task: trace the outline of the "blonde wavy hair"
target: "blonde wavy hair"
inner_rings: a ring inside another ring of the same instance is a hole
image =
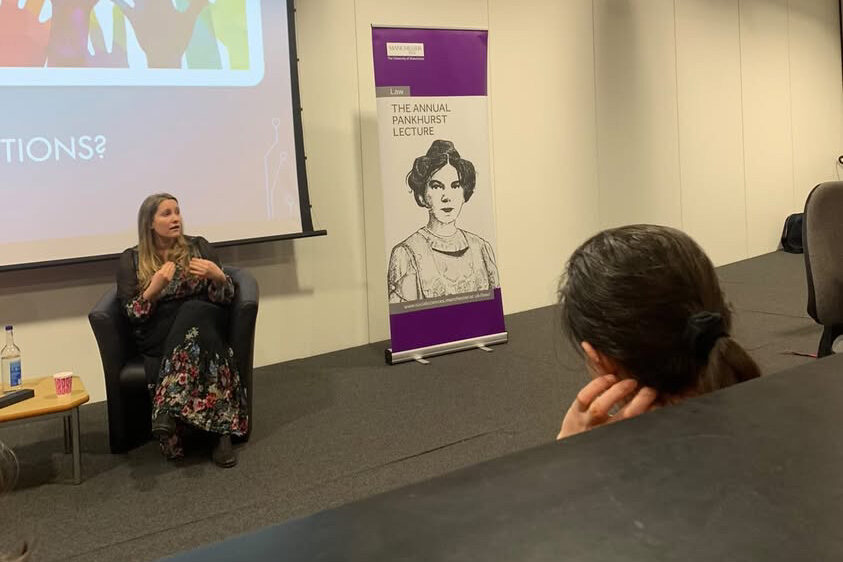
[[[139,286],[142,290],[148,286],[154,274],[166,262],[156,252],[153,228],[153,221],[159,206],[163,201],[172,200],[178,203],[176,197],[167,193],[158,193],[148,196],[142,203],[138,213],[138,260],[137,275]],[[193,254],[193,250],[184,235],[184,224],[182,220],[181,234],[167,255],[167,261],[171,261],[180,266],[186,271],[189,267],[189,262]]]

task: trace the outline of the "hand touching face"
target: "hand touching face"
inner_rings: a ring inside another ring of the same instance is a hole
[[[658,395],[654,389],[647,387],[638,388],[638,383],[632,379],[619,380],[615,375],[604,375],[593,380],[580,390],[576,398],[568,409],[557,437],[559,439],[594,428],[598,426],[634,417],[648,411],[655,402]],[[614,408],[619,408],[616,414],[610,413]]]
[[[638,382],[631,378],[621,379],[613,372],[618,370],[617,366],[609,359],[595,351],[589,343],[583,341],[582,346],[585,352],[589,368],[595,378],[581,389],[565,414],[557,439],[580,433],[601,425],[637,416],[650,410],[655,404],[658,397],[657,391],[649,387],[639,387]]]

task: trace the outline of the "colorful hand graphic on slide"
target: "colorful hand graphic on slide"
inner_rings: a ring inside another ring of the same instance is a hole
[[[19,67],[44,67],[47,55],[47,47],[50,35],[51,21],[39,22],[39,15],[44,4],[44,0],[29,0],[25,3],[23,8],[18,8],[18,0],[3,0],[0,6],[0,66]]]
[[[229,54],[230,66],[231,70],[246,70],[250,69],[248,33],[246,10],[246,0],[217,0],[210,8],[215,32],[217,37],[226,48]]]
[[[107,51],[104,35],[101,27],[95,16],[92,13],[90,24],[90,39],[95,53],[86,52],[87,66],[101,68],[123,68],[128,67],[128,60],[126,44],[126,25],[124,16],[121,10],[115,6],[112,13],[113,17],[113,40],[111,53]]]
[[[47,66],[54,67],[85,67],[87,63],[87,52],[91,11],[98,0],[52,0],[52,24],[47,56]]]
[[[196,22],[193,35],[185,51],[185,56],[188,68],[195,69],[222,69],[222,62],[220,56],[219,49],[210,10],[206,9],[202,11]],[[176,0],[175,5],[178,10],[187,10],[190,0]]]
[[[208,5],[208,0],[191,0],[189,7],[183,12],[176,10],[171,1],[159,0],[134,0],[134,8],[124,0],[114,0],[124,13],[131,23],[140,46],[146,52],[148,67],[153,68],[180,68],[182,57],[193,34],[197,19],[202,10]]]

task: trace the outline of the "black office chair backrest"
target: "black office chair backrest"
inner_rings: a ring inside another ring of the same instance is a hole
[[[825,326],[843,324],[843,181],[821,183],[813,189],[806,200],[803,225],[803,240],[808,290],[808,314],[816,321]]]

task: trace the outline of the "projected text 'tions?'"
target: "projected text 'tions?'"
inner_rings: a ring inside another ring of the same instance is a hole
[[[103,135],[83,135],[63,138],[53,137],[34,137],[26,139],[18,138],[0,138],[0,163],[14,164],[19,163],[41,163],[51,161],[91,161],[97,159],[104,159],[107,146],[107,138]]]

